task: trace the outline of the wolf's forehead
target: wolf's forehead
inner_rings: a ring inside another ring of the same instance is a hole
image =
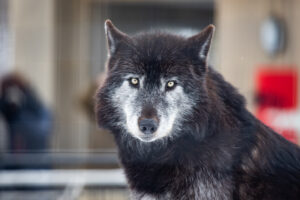
[[[136,51],[138,52],[139,57],[148,62],[151,61],[160,62],[165,63],[172,62],[177,59],[178,59],[178,56],[182,55],[182,52],[185,46],[185,39],[183,38],[168,34],[157,34],[153,33],[155,34],[143,34],[133,38],[135,42]]]
[[[135,45],[131,47],[123,50],[127,54],[121,54],[121,62],[119,62],[126,70],[135,71],[139,74],[142,74],[151,79],[157,79],[162,76],[167,76],[171,74],[175,74],[179,75],[183,68],[187,69],[186,68],[187,64],[190,60],[186,56],[183,49],[183,43],[181,39],[170,37],[163,36],[159,35],[148,35],[142,36],[135,38],[134,37]]]
[[[117,62],[118,67],[115,68],[118,72],[123,71],[121,72],[130,73],[135,73],[139,75],[142,75],[146,77],[157,78],[163,76],[169,72],[174,64],[171,62],[167,62],[162,59],[156,57],[159,57],[157,56],[147,56],[133,55],[129,58],[121,58],[120,62]]]
[[[142,59],[136,60],[130,64],[126,63],[126,65],[121,65],[119,69],[115,69],[119,71],[121,70],[126,74],[130,74],[133,76],[135,75],[139,77],[143,77],[146,84],[147,83],[153,83],[158,82],[156,83],[161,83],[161,80],[167,80],[171,78],[178,77],[178,78],[183,77],[185,77],[189,72],[188,68],[189,67],[184,64],[177,62],[177,63],[172,61],[172,62],[162,60],[158,60],[154,58],[150,59],[146,59]]]

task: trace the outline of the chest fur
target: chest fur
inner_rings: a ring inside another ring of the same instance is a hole
[[[132,182],[136,181],[130,177],[128,177],[129,181],[131,184],[132,193],[131,198],[135,200],[175,200],[173,199],[188,200],[192,199],[201,200],[212,200],[210,199],[221,200],[232,199],[232,182],[230,177],[220,176],[216,177],[216,175],[206,171],[198,171],[193,173],[189,173],[183,170],[173,173],[172,176],[169,170],[169,176],[164,176],[167,175],[163,173],[155,172],[161,174],[161,176],[151,176],[156,178],[154,179],[147,179],[147,174],[143,173],[144,181],[150,187],[143,188],[142,184],[138,186],[138,182]]]

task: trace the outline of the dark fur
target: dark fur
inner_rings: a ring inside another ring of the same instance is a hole
[[[199,194],[205,199],[262,199],[270,200],[281,199],[300,199],[300,149],[295,145],[290,143],[259,121],[246,110],[244,98],[211,67],[207,67],[205,61],[199,59],[197,45],[184,38],[168,34],[152,33],[137,35],[127,40],[123,40],[108,61],[108,72],[106,81],[97,93],[97,116],[99,125],[108,129],[114,134],[116,142],[119,148],[119,155],[131,189],[140,193],[150,194],[157,198],[166,193],[170,194],[172,199],[196,199],[195,195],[190,188],[195,181],[210,184],[218,183],[219,190],[209,192],[214,194],[209,198],[207,194]],[[147,87],[154,87],[159,76],[177,75],[184,83],[185,93],[190,95],[197,103],[192,114],[186,117],[182,124],[182,130],[172,139],[168,138],[158,142],[144,143],[126,133],[121,127],[115,125],[120,119],[118,113],[111,104],[110,92],[121,84],[120,77],[129,71],[146,75],[148,82]]]

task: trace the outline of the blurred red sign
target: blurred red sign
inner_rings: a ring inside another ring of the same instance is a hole
[[[297,143],[297,131],[290,128],[286,129],[278,128],[280,125],[277,126],[274,122],[279,120],[274,120],[278,115],[270,115],[270,110],[280,110],[280,113],[283,113],[295,110],[297,109],[298,99],[298,74],[296,69],[291,66],[261,66],[258,70],[256,74],[255,81],[255,86],[257,101],[257,117],[266,124],[274,129],[282,135],[287,139],[293,142]]]

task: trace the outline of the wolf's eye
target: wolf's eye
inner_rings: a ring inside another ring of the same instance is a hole
[[[166,85],[167,89],[171,89],[175,87],[176,84],[175,81],[168,81]]]
[[[137,78],[130,78],[130,80],[129,80],[131,84],[131,85],[136,86],[139,84],[139,79]]]

